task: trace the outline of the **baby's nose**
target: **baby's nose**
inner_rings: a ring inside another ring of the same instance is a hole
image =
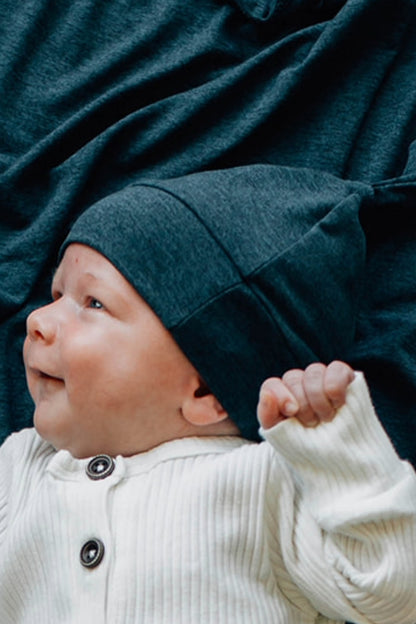
[[[33,340],[41,340],[47,343],[49,343],[53,341],[56,335],[56,321],[54,320],[54,316],[50,308],[52,304],[39,308],[30,313],[26,323],[28,336]]]

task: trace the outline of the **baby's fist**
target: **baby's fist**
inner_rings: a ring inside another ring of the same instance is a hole
[[[343,362],[334,361],[327,366],[320,363],[311,364],[305,370],[293,369],[286,372],[282,378],[269,378],[262,384],[257,411],[258,418],[263,428],[267,429],[290,417],[296,417],[305,427],[313,427],[323,421],[329,421],[333,419],[337,409],[345,403],[346,393],[348,386],[354,378],[354,374],[351,368]]]

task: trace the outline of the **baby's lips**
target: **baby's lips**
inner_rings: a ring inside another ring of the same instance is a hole
[[[63,380],[62,378],[42,372],[40,372],[40,377],[45,379],[49,379],[62,382]]]
[[[32,363],[28,362],[27,362],[26,366],[29,371],[34,375],[40,378],[50,379],[58,381],[63,381],[63,378],[47,370],[37,366],[38,365],[32,365]]]

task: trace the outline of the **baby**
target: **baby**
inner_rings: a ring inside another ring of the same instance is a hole
[[[2,624],[178,623],[299,624],[349,620],[357,623],[412,624],[416,621],[416,475],[409,464],[399,459],[374,412],[363,376],[340,361],[290,369],[281,378],[272,376],[272,370],[299,356],[272,320],[280,295],[261,292],[242,271],[241,250],[234,257],[218,237],[227,235],[220,222],[217,235],[204,219],[201,189],[213,198],[212,173],[151,185],[135,185],[94,205],[77,220],[64,243],[52,285],[52,302],[28,317],[24,356],[29,389],[35,404],[34,428],[12,435],[0,448],[0,620]],[[257,286],[268,265],[250,249],[246,254]],[[271,259],[293,253],[294,237],[283,243],[280,227]],[[257,441],[253,396],[258,394],[260,374],[264,380],[257,406],[262,442]],[[268,351],[282,355],[269,363]],[[324,219],[326,208],[314,217]],[[307,232],[317,232],[308,222]]]

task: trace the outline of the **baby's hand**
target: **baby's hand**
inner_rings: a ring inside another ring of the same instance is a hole
[[[262,384],[257,411],[258,418],[263,428],[267,429],[290,417],[296,417],[305,427],[313,427],[323,421],[329,421],[333,419],[337,409],[345,403],[346,392],[348,386],[354,378],[353,370],[346,363],[339,361],[333,361],[327,366],[320,363],[311,364],[305,370],[293,369],[286,372],[282,378],[269,378]]]

